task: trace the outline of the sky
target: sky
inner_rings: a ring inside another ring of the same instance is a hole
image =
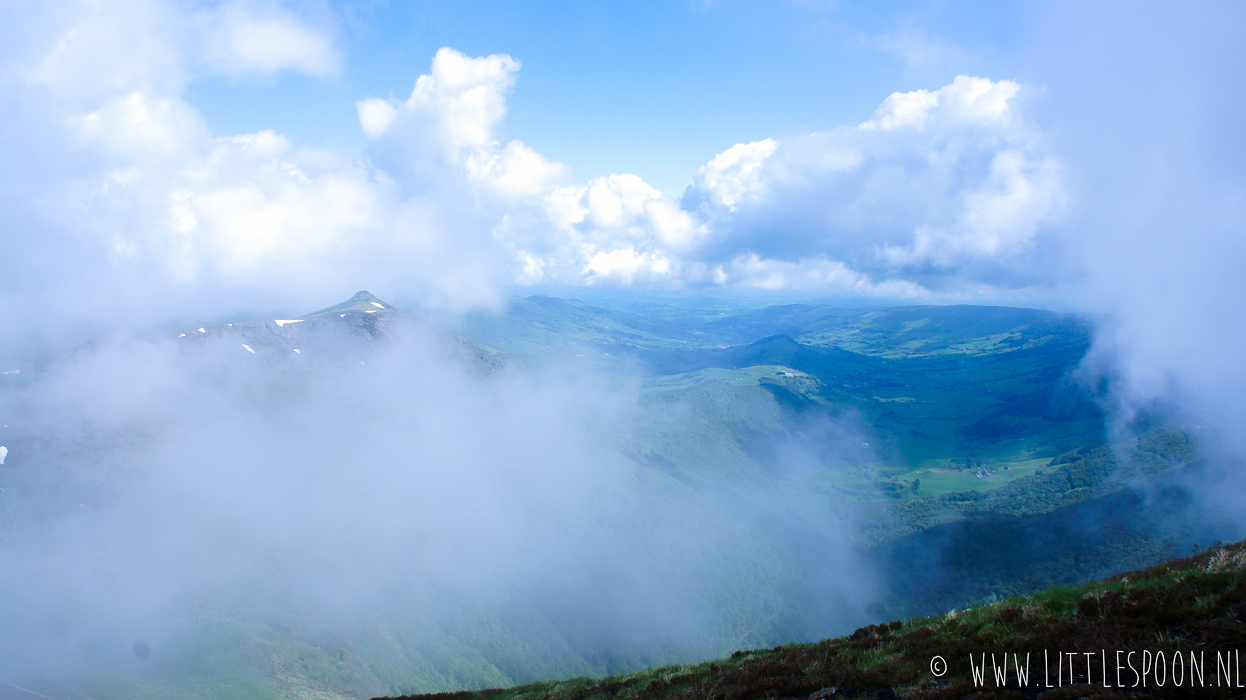
[[[436,50],[447,45],[473,56],[506,52],[524,65],[501,135],[520,139],[551,159],[568,164],[579,179],[588,179],[619,172],[635,173],[668,194],[680,194],[697,168],[732,144],[783,134],[800,134],[861,120],[890,92],[942,85],[961,72],[1009,73],[1014,68],[1017,12],[990,8],[989,3],[898,3],[886,8],[833,3],[643,2],[586,7],[571,3],[395,2],[339,7],[335,35],[345,54],[341,73],[325,80],[291,74],[243,82],[224,76],[208,76],[190,85],[189,97],[215,132],[236,133],[270,128],[315,145],[360,151],[365,147],[352,104],[362,96],[405,96]]]
[[[889,8],[817,3],[641,3],[601,8],[515,3],[168,3],[134,0],[122,3],[12,3],[8,63],[13,150],[36,149],[24,127],[43,131],[46,187],[72,183],[81,190],[56,194],[86,219],[57,229],[102,229],[89,239],[112,264],[150,264],[152,297],[197,297],[200,284],[222,301],[245,289],[286,300],[308,297],[289,283],[309,266],[345,288],[369,285],[407,302],[463,308],[496,303],[505,293],[538,285],[786,288],[886,298],[977,298],[984,295],[1035,297],[1033,280],[996,264],[1004,256],[1030,253],[1037,228],[1060,208],[1055,162],[1020,106],[1036,88],[1016,81],[1019,12],[919,3]],[[15,159],[8,174],[17,187],[29,185],[30,167]],[[397,271],[434,259],[414,283]],[[47,199],[51,212],[30,213],[44,223],[67,212]],[[387,103],[398,120],[376,122]],[[344,266],[342,245],[358,259]]]

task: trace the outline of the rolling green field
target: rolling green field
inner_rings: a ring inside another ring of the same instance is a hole
[[[967,467],[948,461],[948,467],[928,466],[914,470],[906,470],[888,475],[888,470],[883,470],[883,474],[889,476],[889,482],[902,486],[900,493],[903,498],[921,498],[952,493],[973,491],[979,492],[1001,487],[1020,479],[1033,476],[1051,461],[1045,457],[1025,460],[992,462],[979,467]]]

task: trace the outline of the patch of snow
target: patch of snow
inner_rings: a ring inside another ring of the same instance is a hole
[[[0,372],[0,374],[7,375],[16,375],[20,374],[20,369],[14,369]]]
[[[206,332],[205,328],[201,327],[197,330],[201,333],[206,333]]]
[[[253,354],[255,353],[255,350],[251,348],[248,344],[243,343],[241,346],[242,347],[249,352]]]
[[[0,465],[4,464],[7,457],[8,451],[7,447],[3,446],[0,446]]]
[[[377,313],[377,311],[375,310],[365,310],[365,313]]]
[[[184,333],[181,334],[180,333],[178,337],[184,337],[187,335]]]
[[[285,324],[289,324],[303,322],[303,319],[296,319],[292,320],[273,320],[279,327],[283,327]]]
[[[343,317],[347,314],[342,313],[344,314],[340,314],[340,317]]]
[[[294,353],[301,354],[301,352],[298,348],[294,348],[293,351]]]
[[[375,306],[380,309],[384,309],[385,307],[381,304],[377,302],[373,301],[374,302],[369,302],[374,306]]]
[[[231,323],[226,324],[231,327],[234,325]]]

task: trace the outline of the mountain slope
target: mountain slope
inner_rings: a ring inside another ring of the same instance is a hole
[[[1245,684],[1240,674],[1240,650],[1246,643],[1246,543],[1240,542],[1153,567],[1075,586],[1053,587],[1035,594],[932,617],[868,625],[844,637],[733,654],[728,658],[692,665],[667,667],[596,680],[582,678],[501,689],[402,697],[406,700],[638,700],[710,698],[745,700],[768,698],[882,698],[1041,697],[1045,698],[1122,697],[1239,697]]]
[[[217,323],[189,329],[175,335],[175,340],[192,345],[208,343],[236,343],[237,351],[258,356],[264,363],[277,367],[291,367],[296,362],[317,367],[357,356],[368,348],[378,345],[416,346],[427,345],[439,356],[456,361],[481,373],[495,373],[501,366],[496,354],[459,335],[451,333],[396,308],[365,291],[360,291],[348,300],[294,319],[253,319],[230,323]]]

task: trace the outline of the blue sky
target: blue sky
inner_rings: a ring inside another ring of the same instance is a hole
[[[523,64],[500,137],[521,139],[547,157],[569,164],[580,179],[622,172],[636,173],[670,194],[682,192],[699,166],[735,143],[786,134],[801,134],[864,120],[890,92],[940,87],[960,73],[1012,79],[1022,74],[1021,48],[1027,39],[1023,11],[1014,6],[984,2],[833,3],[829,2],[640,2],[604,4],[476,1],[445,3],[413,2],[359,3],[302,9],[304,16],[330,27],[346,57],[342,74],[323,78],[288,73],[251,80],[208,75],[190,84],[187,98],[200,110],[215,133],[241,133],[271,128],[307,143],[362,152],[366,144],[356,121],[354,101],[364,97],[405,96],[436,50],[446,45],[473,56],[506,52]]]

